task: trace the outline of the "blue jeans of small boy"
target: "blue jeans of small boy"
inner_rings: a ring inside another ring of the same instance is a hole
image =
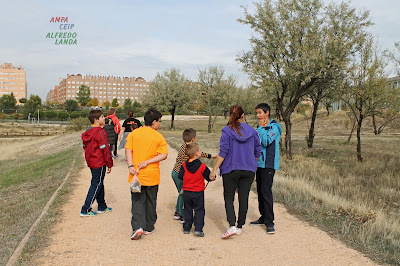
[[[88,191],[84,205],[82,206],[81,213],[86,213],[90,212],[92,208],[91,207],[95,199],[97,201],[98,205],[98,210],[103,210],[107,208],[104,197],[105,196],[104,187],[104,183],[103,185],[105,175],[106,173],[106,167],[105,165],[97,169],[90,169],[92,174],[91,184]]]
[[[176,206],[176,212],[183,217],[184,217],[184,203],[183,194],[179,193],[182,191],[183,182],[184,181],[178,178],[178,173],[177,173],[174,171],[172,171],[171,175],[174,182],[178,191],[178,196]]]
[[[184,196],[184,210],[185,216],[184,214],[185,220],[183,226],[184,231],[190,231],[190,230],[194,221],[195,231],[203,232],[204,222],[205,213],[204,202],[204,191],[198,192],[184,191],[183,198]],[[194,218],[193,215],[193,210],[194,212]]]

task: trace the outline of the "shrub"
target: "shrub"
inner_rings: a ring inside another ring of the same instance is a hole
[[[77,131],[81,131],[90,126],[90,122],[88,118],[83,117],[79,117],[77,118],[71,119],[69,123],[68,130]]]

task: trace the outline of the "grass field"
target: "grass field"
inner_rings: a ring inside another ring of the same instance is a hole
[[[293,114],[293,145],[294,156],[292,161],[286,161],[281,153],[281,168],[277,173],[274,182],[274,193],[275,201],[283,203],[291,212],[310,222],[319,226],[332,235],[364,253],[378,262],[392,264],[400,264],[400,156],[398,152],[400,148],[400,131],[398,127],[387,128],[381,135],[374,136],[370,121],[366,121],[362,134],[363,163],[358,163],[356,156],[356,145],[354,137],[348,145],[347,140],[350,129],[346,127],[350,124],[344,112],[336,112],[327,117],[322,111],[317,120],[315,144],[313,149],[308,149],[305,138],[307,134],[307,121],[303,115]],[[181,133],[185,128],[192,127],[197,130],[198,141],[204,151],[214,153],[219,152],[219,141],[221,128],[226,125],[226,119],[218,118],[215,127],[215,133],[206,133],[208,120],[175,121],[176,130],[168,130],[169,122],[164,120],[161,130],[170,145],[176,148],[182,144]],[[251,125],[255,124],[255,119],[247,117],[248,121]]]
[[[0,140],[0,148],[2,152],[0,159],[0,264],[5,265],[19,243],[40,214],[45,205],[71,168],[72,162],[76,157],[75,168],[79,169],[83,166],[82,149],[79,134],[66,134],[56,137],[49,137]],[[66,192],[71,190],[71,180],[60,193],[52,207],[30,239],[18,263],[27,265],[30,258],[35,251],[46,245],[50,232],[51,224],[59,218],[57,208],[66,196]],[[73,180],[75,170],[69,179]]]

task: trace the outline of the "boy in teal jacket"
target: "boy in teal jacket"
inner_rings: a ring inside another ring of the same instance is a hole
[[[262,153],[258,160],[258,168],[256,174],[257,189],[259,206],[259,210],[261,217],[257,220],[249,223],[252,225],[265,225],[267,229],[266,230],[268,234],[275,234],[274,223],[273,198],[272,191],[273,178],[276,170],[279,170],[279,139],[282,132],[281,125],[273,119],[270,119],[270,106],[265,103],[261,103],[256,106],[257,118],[259,121],[257,131],[260,137],[262,148]]]

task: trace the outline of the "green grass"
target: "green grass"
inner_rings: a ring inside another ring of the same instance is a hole
[[[314,145],[313,149],[308,149],[305,139],[308,132],[306,120],[303,116],[296,114],[292,116],[293,126],[293,160],[287,161],[281,153],[281,169],[277,172],[274,182],[274,193],[275,201],[282,203],[294,214],[321,228],[352,247],[362,252],[378,262],[390,264],[400,264],[400,156],[398,152],[400,147],[399,127],[388,127],[383,134],[377,136],[373,135],[371,123],[367,120],[362,131],[362,152],[364,163],[357,162],[355,136],[348,145],[347,138],[350,131],[347,115],[343,112],[335,112],[328,117],[322,111],[317,120]],[[225,119],[218,118],[215,129],[215,133],[207,133],[207,120],[181,121],[176,122],[177,129],[172,131],[166,127],[159,129],[172,147],[178,147],[182,144],[181,133],[186,127],[194,127],[197,131],[197,139],[203,150],[207,152],[218,153],[219,147],[220,129],[227,124]],[[248,123],[254,125],[254,117]],[[167,120],[163,125],[169,125]]]
[[[0,264],[4,265],[37,218],[52,195],[69,171],[74,158],[76,157],[75,168],[82,167],[82,158],[81,154],[82,150],[79,138],[79,134],[72,134],[67,136],[63,136],[52,139],[53,143],[59,147],[59,149],[53,149],[51,145],[41,143],[31,147],[31,151],[42,151],[26,153],[18,159],[2,160],[0,167],[1,171],[0,180]],[[32,247],[40,247],[44,245],[49,234],[45,232],[51,228],[51,221],[56,218],[54,211],[50,211],[40,226],[38,230],[30,240],[27,247],[24,251],[22,258],[30,258],[25,254],[31,254]],[[59,202],[60,198],[55,201]]]

